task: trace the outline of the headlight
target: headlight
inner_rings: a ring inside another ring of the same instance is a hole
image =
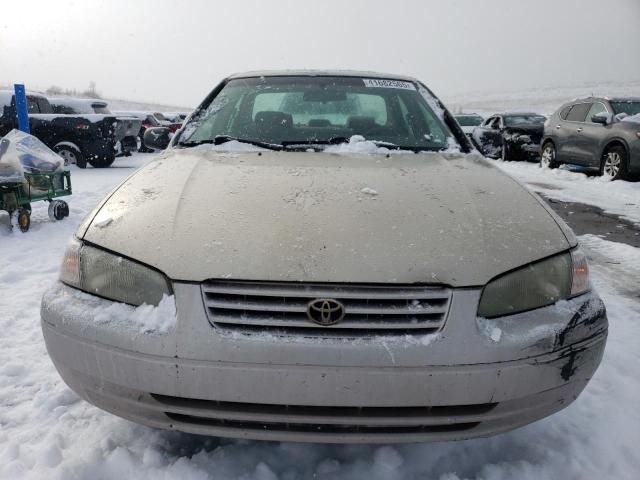
[[[478,310],[478,316],[489,318],[513,314],[550,305],[560,300],[569,298],[586,292],[590,289],[586,256],[577,248],[568,253],[561,254],[526,266],[497,278],[487,284],[482,293]]]
[[[116,301],[138,306],[143,304],[158,305],[163,296],[172,294],[170,284],[165,275],[153,269],[133,261],[88,245],[84,244],[74,237],[71,241],[65,253],[61,270],[60,279],[65,284],[96,295]]]

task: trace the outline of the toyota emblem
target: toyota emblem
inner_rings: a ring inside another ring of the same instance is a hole
[[[341,302],[331,299],[326,299],[316,299],[310,302],[307,307],[307,317],[313,322],[323,326],[328,326],[333,325],[341,321],[345,315],[345,307]]]

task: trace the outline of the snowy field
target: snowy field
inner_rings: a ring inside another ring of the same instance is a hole
[[[640,476],[640,412],[639,406],[640,324],[640,250],[587,235],[580,238],[590,257],[594,283],[609,308],[610,334],[604,361],[588,388],[572,406],[553,416],[529,426],[492,438],[454,443],[375,446],[292,444],[224,440],[149,429],[109,415],[78,399],[61,381],[46,353],[39,322],[39,304],[43,291],[56,280],[64,246],[79,222],[109,190],[154,156],[141,154],[116,161],[114,169],[72,169],[74,194],[69,200],[72,212],[67,220],[50,223],[44,203],[34,204],[31,231],[9,233],[7,215],[0,213],[0,431],[0,479],[138,479],[243,479],[247,480],[298,479],[479,479],[494,480],[593,479],[632,480]],[[499,166],[537,189],[557,198],[592,203],[640,223],[640,183],[606,182],[573,172],[541,170],[534,164],[497,162]]]

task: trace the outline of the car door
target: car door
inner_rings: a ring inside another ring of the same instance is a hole
[[[585,122],[581,136],[581,140],[579,144],[579,156],[584,159],[586,165],[600,168],[600,160],[601,147],[610,129],[609,125],[605,125],[596,123],[591,120],[594,115],[610,113],[604,103],[596,101],[592,105],[586,116]]]
[[[566,118],[562,126],[567,131],[563,133],[565,139],[561,155],[562,162],[572,163],[580,165],[589,165],[588,160],[588,156],[585,156],[586,148],[584,145],[584,139],[583,134],[585,126],[585,122],[587,114],[591,107],[592,102],[581,102],[573,105]]]
[[[559,161],[565,161],[564,154],[564,150],[567,138],[568,128],[566,122],[566,118],[573,105],[569,105],[565,106],[551,116],[549,120],[549,130],[545,129],[545,136],[551,139],[555,145],[556,149],[556,156]]]
[[[490,156],[494,156],[498,155],[502,144],[502,134],[500,128],[501,120],[499,116],[494,116],[487,119],[481,126],[476,128],[473,135],[475,140],[480,146],[484,154]]]

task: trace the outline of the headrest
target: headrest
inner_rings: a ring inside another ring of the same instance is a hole
[[[291,114],[283,113],[285,112],[269,111],[261,111],[256,113],[254,121],[258,126],[268,128],[291,128],[293,121]]]
[[[368,131],[378,126],[375,121],[374,117],[358,116],[352,116],[348,118],[347,127],[355,131],[354,133],[358,133],[362,131]]]
[[[327,119],[310,119],[308,123],[308,126],[313,127],[326,127],[331,126],[331,122]]]

